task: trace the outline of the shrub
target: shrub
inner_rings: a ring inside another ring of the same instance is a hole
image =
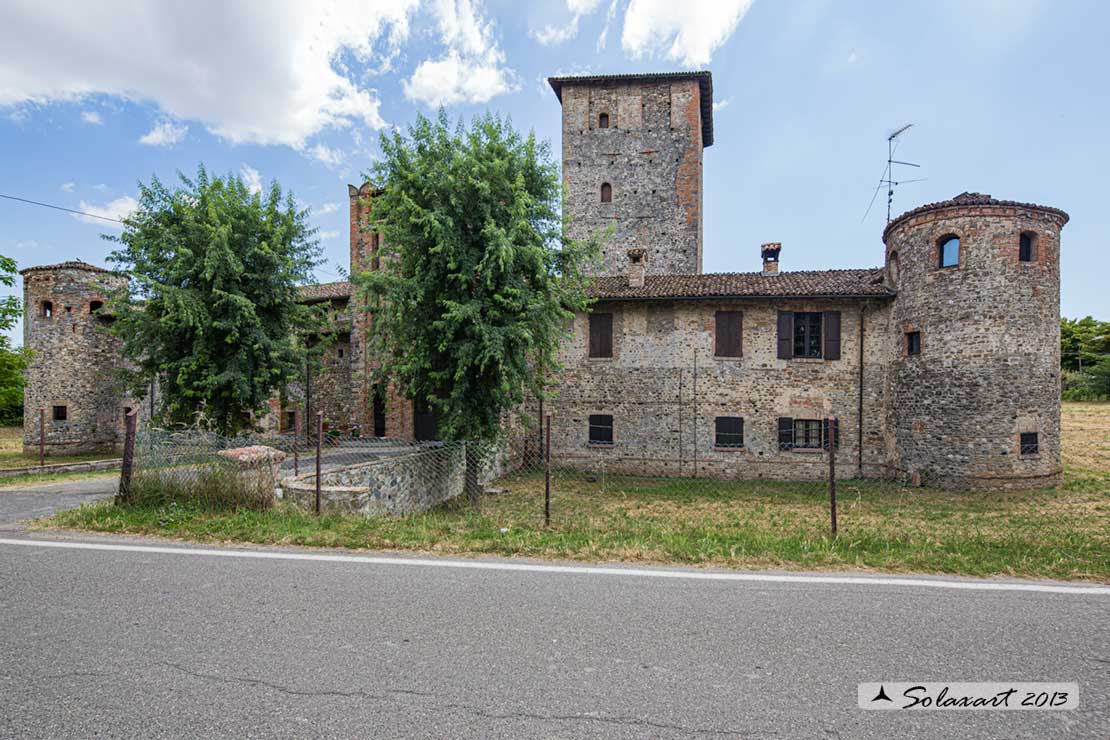
[[[274,475],[272,469],[266,465],[242,469],[237,463],[217,458],[213,461],[196,464],[186,464],[136,470],[132,480],[130,495],[125,504],[139,506],[160,507],[175,503],[182,506],[213,511],[246,509],[265,510],[274,507]]]

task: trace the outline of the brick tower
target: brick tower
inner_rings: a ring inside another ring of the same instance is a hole
[[[562,104],[562,168],[569,237],[579,239],[615,226],[615,232],[604,242],[599,275],[625,274],[629,249],[645,249],[646,274],[694,274],[702,271],[702,153],[713,141],[711,74],[705,71],[685,73],[554,77],[548,80]]]

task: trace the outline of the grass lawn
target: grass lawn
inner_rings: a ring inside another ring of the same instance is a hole
[[[37,452],[30,455],[23,455],[23,427],[0,427],[0,469],[9,469],[35,466],[39,465],[39,457]],[[48,456],[44,459],[47,465],[56,464],[82,462],[105,459],[110,459],[119,455],[105,454],[98,455],[70,456]]]
[[[319,518],[283,507],[268,511],[210,512],[180,506],[120,508],[106,502],[64,512],[45,522],[49,526],[176,537],[205,542],[238,542],[420,551],[464,555],[483,554],[564,559],[783,569],[848,569],[1058,578],[1110,582],[1110,404],[1064,404],[1066,484],[1059,489],[1005,493],[940,492],[875,481],[842,482],[838,485],[840,538],[829,538],[827,494],[823,484],[606,477],[593,483],[580,476],[557,477],[553,485],[552,526],[542,526],[542,478],[530,477],[502,481],[506,493],[484,497],[478,512],[456,502],[424,514],[395,519],[371,519],[333,514]]]

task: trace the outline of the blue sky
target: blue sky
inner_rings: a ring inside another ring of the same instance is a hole
[[[334,281],[347,261],[346,183],[357,183],[376,155],[378,133],[443,104],[454,117],[494,109],[558,147],[560,107],[544,80],[548,75],[710,69],[715,77],[715,144],[705,152],[705,270],[757,270],[760,242],[781,241],[783,269],[818,269],[882,264],[883,194],[863,219],[885,160],[885,136],[895,127],[912,122],[897,155],[923,165],[896,194],[895,213],[968,190],[1061,207],[1073,217],[1063,234],[1062,313],[1110,318],[1107,185],[1110,151],[1103,124],[1110,119],[1110,57],[1105,40],[1110,3],[1073,0],[939,0],[901,3],[737,0],[555,0],[527,3],[487,0],[183,3],[165,1],[81,3],[6,0],[0,17],[0,193],[117,216],[133,203],[137,182],[194,170],[197,164],[281,183],[312,209],[328,259],[317,276]],[[78,258],[105,265],[111,224],[0,199],[0,252],[14,257],[21,267]]]

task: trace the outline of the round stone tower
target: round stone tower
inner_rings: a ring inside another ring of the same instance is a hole
[[[123,416],[126,406],[115,375],[121,364],[119,342],[105,330],[112,318],[101,311],[108,293],[127,284],[129,277],[78,261],[21,270],[24,282],[24,345],[34,351],[26,375],[24,414],[24,452],[31,455],[38,451],[40,436],[40,408],[45,411],[46,455],[67,455],[112,452],[122,445]]]
[[[1060,439],[1060,231],[1070,217],[1061,210],[1039,205],[992,199],[989,195],[965,193],[950,200],[913,209],[892,221],[885,230],[887,279],[898,294],[892,309],[892,346],[889,419],[893,434],[891,455],[901,473],[928,484],[951,488],[1029,488],[1057,484],[1061,476]]]

